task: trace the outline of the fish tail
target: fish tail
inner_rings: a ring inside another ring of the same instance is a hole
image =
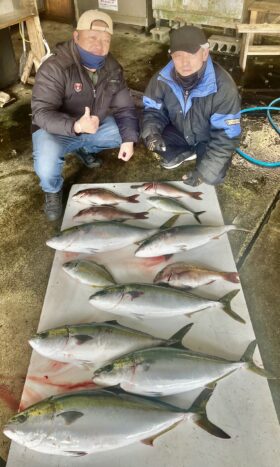
[[[175,334],[171,336],[169,340],[170,340],[171,345],[176,345],[179,341],[181,344],[181,342],[185,336],[190,330],[192,327],[194,323],[191,323],[187,325],[178,330]]]
[[[246,323],[246,321],[240,316],[231,309],[231,305],[230,305],[233,298],[239,293],[239,289],[232,291],[227,294],[220,299],[219,298],[219,302],[223,305],[223,310],[231,317],[237,321],[242,323]]]
[[[276,379],[276,377],[270,372],[256,365],[253,360],[253,355],[257,344],[257,340],[253,340],[248,346],[245,351],[240,360],[240,362],[246,362],[247,364],[248,369],[261,376],[270,379]]]
[[[201,196],[202,195],[204,194],[201,192],[189,192],[190,196],[195,199],[200,200],[202,199]]]
[[[139,194],[134,194],[136,195],[132,195],[128,197],[127,196],[127,201],[131,203],[139,203],[139,200],[137,199],[139,196]]]
[[[195,419],[194,421],[198,426],[214,436],[224,439],[228,439],[231,437],[220,428],[215,425],[208,419],[206,411],[206,407],[209,400],[212,395],[215,388],[214,384],[213,387],[204,389],[195,400],[191,406],[188,411],[195,414]]]
[[[207,211],[199,211],[201,212],[196,212],[194,213],[194,217],[197,221],[197,222],[201,224],[201,219],[200,221],[199,216],[206,212]]]
[[[233,219],[232,224],[233,227],[234,225],[235,230],[246,231],[244,232],[249,232],[252,230],[244,228],[238,225],[240,221],[241,220],[239,215],[238,215]]]
[[[237,272],[230,272],[232,273],[227,273],[224,275],[224,279],[227,281],[234,283],[238,283],[240,282],[239,275]]]
[[[137,219],[146,219],[150,216],[149,215],[148,211],[144,212],[141,212],[137,213],[136,212],[134,218]]]

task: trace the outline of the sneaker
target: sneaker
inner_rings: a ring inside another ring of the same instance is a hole
[[[56,193],[45,193],[45,200],[44,211],[49,221],[54,221],[60,218],[62,214],[62,190]]]
[[[161,167],[165,168],[166,169],[173,169],[179,166],[183,163],[187,161],[190,161],[196,159],[197,155],[194,153],[195,154],[191,154],[190,152],[186,152],[180,154],[171,160],[169,161],[164,161],[166,160],[161,161]]]
[[[86,167],[91,168],[97,168],[101,166],[102,164],[102,160],[95,155],[96,154],[88,153],[81,148],[75,152],[75,154],[83,163]]]

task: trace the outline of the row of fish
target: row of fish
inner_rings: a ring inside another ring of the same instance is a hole
[[[176,262],[166,266],[156,274],[153,282],[157,284],[166,284],[177,288],[190,289],[209,284],[215,281],[220,280],[228,281],[234,283],[239,283],[239,277],[237,272],[228,272],[211,270],[207,268],[198,266],[184,262]],[[95,287],[103,287],[115,284],[115,280],[108,270],[103,266],[93,261],[85,259],[79,259],[64,263],[62,267],[67,274],[81,283]]]
[[[167,340],[121,325],[115,321],[108,322],[67,325],[39,333],[30,339],[30,344],[41,356],[92,369],[92,381],[104,389],[75,392],[51,397],[30,407],[12,418],[4,429],[5,434],[20,444],[40,452],[71,456],[78,456],[125,446],[140,441],[146,444],[152,444],[155,438],[176,426],[182,420],[190,418],[199,426],[215,436],[226,439],[229,435],[209,421],[206,414],[206,405],[218,380],[241,368],[247,368],[263,376],[273,377],[252,362],[256,341],[251,342],[239,361],[234,361],[193,351],[183,346],[182,341],[192,324],[185,326]],[[245,322],[242,318],[230,308],[230,303],[239,290],[235,290],[218,300],[209,300],[186,291],[219,280],[239,283],[238,274],[231,272],[215,271],[181,262],[168,265],[155,275],[153,284],[116,284],[115,278],[104,266],[85,259],[66,262],[63,266],[64,271],[79,282],[100,289],[88,298],[90,303],[98,309],[118,315],[140,319],[188,315],[212,307],[222,309],[236,321]],[[125,197],[104,189],[85,189],[75,194],[72,200],[90,205],[74,216],[75,221],[90,222],[66,230],[46,243],[51,247],[59,250],[80,253],[96,253],[117,250],[136,243],[140,244],[134,255],[146,258],[169,255],[201,246],[231,230],[236,230],[237,226],[173,226],[177,217],[172,218],[160,228],[144,228],[119,222],[131,219],[148,219],[148,211],[133,213],[115,207],[122,202],[138,203],[139,194]],[[147,183],[131,187],[145,194],[156,195],[146,199],[155,208],[179,215],[189,213],[200,223],[200,216],[206,211],[194,211],[185,207],[176,198],[192,197],[197,200],[201,199],[202,192],[187,192],[169,184],[161,183]],[[198,388],[205,388],[189,408],[183,409],[156,398],[176,394]],[[120,386],[118,390],[109,387]]]

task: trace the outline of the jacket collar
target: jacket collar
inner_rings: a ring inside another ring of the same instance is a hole
[[[217,85],[215,72],[213,64],[211,57],[208,57],[207,62],[206,68],[204,74],[198,84],[190,91],[187,103],[185,103],[182,91],[182,89],[179,85],[174,79],[172,75],[172,71],[174,67],[173,59],[159,72],[158,79],[164,81],[172,90],[178,99],[185,114],[189,110],[192,105],[192,97],[204,97],[217,92]]]

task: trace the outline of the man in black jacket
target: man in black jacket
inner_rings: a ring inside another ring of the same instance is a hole
[[[238,146],[240,133],[240,100],[235,83],[226,71],[217,64],[213,63],[209,55],[209,45],[202,30],[192,26],[185,26],[172,31],[170,39],[170,51],[172,60],[158,73],[151,80],[145,92],[142,137],[148,149],[157,153],[161,156],[161,166],[166,169],[172,169],[187,161],[196,159],[196,168],[183,177],[184,182],[194,187],[203,182],[213,185],[223,182],[234,150]]]
[[[134,144],[138,139],[138,121],[133,101],[125,82],[121,66],[109,52],[111,37],[113,33],[112,19],[106,14],[97,10],[89,10],[82,14],[73,35],[73,39],[57,47],[55,53],[42,64],[37,73],[32,98],[32,130],[33,152],[35,172],[40,179],[40,184],[45,194],[45,212],[49,220],[56,220],[61,216],[62,210],[61,198],[63,181],[62,172],[65,153],[74,152],[89,168],[101,166],[101,160],[94,155],[104,149],[120,147],[117,158],[127,161],[132,157]]]

